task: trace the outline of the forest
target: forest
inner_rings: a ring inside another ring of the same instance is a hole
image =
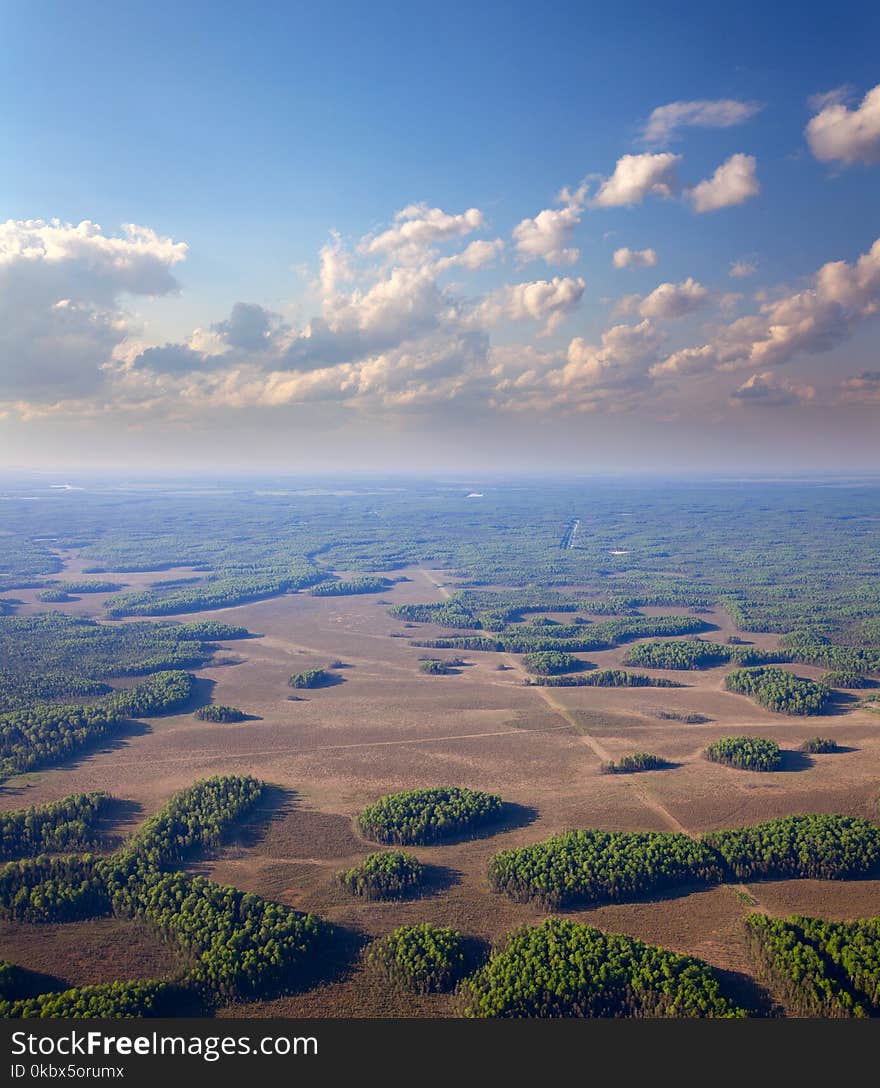
[[[264,783],[250,776],[224,775],[202,780],[175,794],[167,804],[145,822],[117,856],[117,863],[145,865],[157,868],[181,864],[194,850],[209,851],[219,847],[225,832],[258,802],[264,792]]]
[[[382,851],[369,854],[360,865],[337,874],[337,881],[349,894],[371,899],[396,899],[416,894],[426,880],[426,867],[413,856],[400,851]]]
[[[255,779],[237,776],[220,776],[197,783],[173,797],[163,809],[150,818],[122,849],[106,859],[88,855],[11,861],[0,870],[0,917],[32,923],[71,921],[108,914],[141,919],[169,941],[181,954],[183,967],[176,982],[196,992],[207,1007],[239,997],[258,997],[298,983],[317,963],[330,938],[330,928],[318,919],[253,895],[180,872],[163,872],[161,867],[180,863],[192,850],[216,847],[225,832],[260,796],[263,786]],[[67,995],[59,1007],[79,999]]]
[[[425,993],[451,990],[466,971],[468,966],[464,940],[461,933],[451,928],[420,923],[400,926],[385,937],[373,942],[366,954],[367,963],[382,974],[390,983],[415,993]]]
[[[829,688],[812,680],[795,676],[787,670],[772,667],[735,669],[725,677],[725,686],[728,691],[748,695],[761,705],[774,712],[792,715],[809,715],[822,714],[827,708],[832,695]]]
[[[92,791],[85,794],[70,795],[59,801],[15,811],[0,813],[0,860],[9,860],[74,850],[87,851],[95,848],[98,843],[97,823],[112,803],[110,797],[102,791]]]
[[[58,704],[32,704],[29,709],[16,710],[0,715],[0,779],[60,761],[75,753],[82,747],[105,737],[124,721],[134,717],[147,717],[171,711],[185,704],[192,696],[194,679],[189,673],[175,670],[156,673],[132,688],[119,690],[91,704],[78,705]]]
[[[218,847],[231,827],[261,804],[262,784],[248,776],[220,776],[176,796],[113,855],[100,840],[111,801],[83,790],[93,742],[106,741],[129,718],[185,709],[208,723],[241,720],[225,702],[200,707],[190,674],[212,664],[218,642],[250,637],[246,628],[218,621],[177,622],[186,613],[301,593],[248,615],[267,616],[266,647],[281,609],[336,617],[369,612],[426,651],[511,653],[576,664],[577,672],[536,671],[527,682],[541,687],[656,688],[658,691],[560,695],[565,704],[626,707],[644,731],[613,745],[615,772],[654,767],[651,750],[688,752],[689,774],[739,794],[747,814],[790,812],[788,789],[804,787],[805,807],[824,810],[711,833],[695,840],[662,833],[571,831],[548,842],[502,851],[489,863],[493,890],[538,906],[518,907],[498,899],[497,910],[525,914],[668,894],[734,880],[874,878],[878,872],[877,826],[854,816],[830,816],[848,772],[861,777],[872,755],[868,701],[880,678],[880,584],[877,579],[877,487],[836,483],[497,482],[476,503],[456,482],[315,490],[244,484],[220,491],[200,484],[195,493],[95,486],[73,494],[43,488],[4,492],[4,531],[0,533],[0,771],[8,775],[51,767],[72,757],[77,786],[58,786],[68,769],[52,770],[38,796],[63,798],[0,816],[0,915],[30,923],[101,917],[141,918],[179,953],[179,975],[37,997],[0,993],[0,1000],[30,1002],[28,1016],[143,1008],[143,1016],[196,989],[206,1007],[295,987],[310,977],[332,933],[330,926],[259,898],[176,870]],[[680,1001],[644,986],[642,952],[575,937],[564,966],[536,951],[551,993],[502,992],[501,974],[531,976],[514,954],[485,986],[500,1009],[541,1008],[537,1016],[596,1008],[597,997],[566,989],[580,962],[615,964],[607,991],[615,1015],[665,1015],[691,1001],[715,1008],[701,980]],[[324,903],[380,934],[368,954],[378,956],[383,935],[426,905],[446,905],[446,891],[417,900],[432,868],[395,848],[328,866],[322,892],[305,885],[290,902]],[[432,846],[507,828],[504,804],[492,793],[446,788],[402,791],[366,806],[356,828],[370,842]],[[731,695],[699,701],[721,679],[681,675],[688,689],[657,710],[660,689],[685,685],[648,673],[732,666],[727,688],[772,711],[795,716],[835,712],[833,735],[813,738],[793,722],[776,721],[786,752],[767,738],[727,737],[709,746],[722,762],[736,768],[810,767],[809,774],[750,778],[696,762],[705,741],[650,718],[717,725],[710,734],[749,729],[725,715],[761,716]],[[437,781],[485,783],[521,800],[512,773],[469,775],[467,760],[496,743],[516,761],[516,746],[536,740],[470,738],[439,772],[432,748],[414,748],[412,776],[393,773],[384,748],[356,750],[364,768],[378,768],[377,785],[346,785],[332,794],[347,821],[352,811],[391,788]],[[873,931],[844,932],[844,923],[798,920],[795,943],[842,995],[848,995],[868,1016],[877,1014],[867,950]],[[442,938],[407,932],[380,955],[403,967],[372,966],[389,985],[444,992],[460,984],[462,1002],[469,985],[457,969],[436,984],[447,960]],[[539,759],[534,775],[538,828],[576,826],[595,796],[675,795],[680,778],[673,772],[633,779],[579,779],[580,763],[562,771],[585,790],[582,808],[548,805]],[[407,646],[393,646],[405,666],[400,681],[459,714],[489,710],[468,686],[490,675],[493,697],[539,701],[478,660],[458,680],[429,683]],[[168,723],[168,732],[190,730],[196,745],[242,747],[274,726],[263,691],[251,703],[224,687],[234,668],[215,674],[224,699],[268,714],[251,729],[198,729],[190,717]],[[452,595],[444,602],[332,601],[314,598],[374,594],[419,600],[416,585],[395,587],[397,571]],[[475,919],[472,883],[487,902],[482,872],[493,845],[476,842],[477,878],[472,871],[449,897]],[[124,624],[72,616],[102,598],[66,608],[73,597],[110,593],[105,616]],[[582,657],[624,646],[627,668],[594,668]],[[357,666],[339,693],[358,697],[362,661],[374,656],[340,641]],[[288,706],[292,724],[300,711],[332,718],[345,700]],[[285,734],[285,758],[310,745],[308,723]],[[802,1005],[792,990],[791,1008],[847,1009],[847,996]],[[824,673],[819,684],[773,665],[810,665]],[[778,651],[748,644],[750,630],[780,636]],[[859,784],[852,812],[874,813],[875,797]],[[168,572],[142,590],[125,572]],[[558,543],[568,524],[580,522],[570,549]],[[639,827],[610,811],[601,826]],[[538,838],[533,828],[497,844]],[[728,631],[724,608],[738,626],[735,638]]]
[[[618,934],[611,934],[565,919],[550,917],[539,925],[522,927],[510,934],[502,947],[494,952],[486,964],[462,984],[461,991],[464,1015],[482,1018],[632,1017],[645,1018],[705,1017],[718,1018],[745,1017],[748,1012],[725,996],[720,977],[706,963]]]
[[[178,1013],[180,1002],[178,988],[167,982],[155,980],[137,980],[129,982],[117,981],[105,984],[86,986],[15,1000],[0,1001],[0,1019],[38,1018],[47,1019],[137,1019],[151,1017],[172,1017]]]
[[[498,821],[502,813],[502,802],[500,797],[462,787],[447,787],[403,791],[383,797],[365,808],[358,816],[358,829],[365,838],[388,844],[426,844],[461,835]]]
[[[722,879],[722,863],[716,852],[707,845],[684,834],[664,832],[629,833],[581,830],[567,832],[533,845],[499,851],[490,860],[488,875],[490,887],[518,902],[534,900],[549,909],[607,901],[625,901],[688,884],[716,883]]]
[[[644,687],[673,688],[683,686],[677,682],[660,677],[653,677],[647,674],[630,672],[618,669],[596,670],[585,673],[564,675],[540,676],[525,679],[524,683],[528,685],[562,687],[578,686],[601,687]]]
[[[766,772],[778,770],[782,763],[782,753],[777,743],[767,738],[742,736],[721,738],[709,744],[705,750],[705,758],[710,761],[743,770]]]
[[[210,704],[195,711],[194,716],[197,720],[218,723],[239,723],[246,720],[247,716],[243,711],[238,708],[222,704]]]
[[[794,915],[786,918],[772,918],[762,914],[752,914],[745,919],[751,954],[763,979],[783,996],[796,1015],[806,1017],[843,1018],[880,1015],[880,918],[871,918],[848,922],[833,922]]]
[[[751,826],[713,832],[697,840],[676,832],[607,832],[595,830],[570,831],[536,844],[497,852],[489,862],[488,878],[491,888],[519,902],[535,901],[551,909],[610,901],[624,901],[692,886],[717,883],[727,879],[853,879],[875,875],[880,863],[880,827],[869,821],[849,816],[813,814],[780,818]]]

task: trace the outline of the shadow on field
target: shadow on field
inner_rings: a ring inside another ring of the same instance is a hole
[[[15,981],[10,994],[6,995],[9,1000],[23,1000],[37,997],[46,993],[65,991],[72,985],[60,977],[22,967],[17,967]]]
[[[435,898],[451,888],[460,884],[462,875],[460,871],[446,866],[429,864],[425,866],[425,880],[423,884],[411,898],[424,899]]]
[[[496,834],[528,826],[536,820],[539,814],[536,808],[511,802],[503,802],[501,815],[500,819],[491,825],[487,825],[485,833]],[[476,835],[468,837],[481,837]]]
[[[140,821],[143,811],[142,805],[136,801],[111,797],[95,826],[96,837],[103,848],[110,850],[118,849],[127,835]]]
[[[225,841],[224,845],[246,849],[252,848],[260,843],[265,837],[273,823],[283,821],[291,814],[298,800],[298,795],[295,790],[275,785],[267,785],[257,803],[240,824],[234,827]]]
[[[823,717],[834,716],[839,716],[847,713],[856,708],[861,701],[859,697],[853,693],[834,690],[822,714]]]
[[[216,685],[215,681],[206,678],[196,677],[194,683],[191,696],[186,702],[174,708],[159,714],[151,715],[149,717],[165,717],[185,713],[191,713],[212,701],[213,691]]]
[[[126,719],[119,724],[111,735],[89,739],[73,753],[63,759],[47,761],[34,770],[52,769],[56,770],[77,768],[97,754],[116,752],[127,747],[129,739],[153,733],[151,727],[144,721]]]
[[[782,1015],[782,1010],[772,999],[768,991],[747,973],[713,967],[721,982],[722,993],[737,1005],[748,1010],[751,1016],[762,1018],[776,1018]]]
[[[778,770],[782,772],[794,772],[806,770],[814,765],[814,760],[809,754],[800,751],[783,749],[781,752],[781,763]]]

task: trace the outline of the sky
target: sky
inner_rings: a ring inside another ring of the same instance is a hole
[[[0,2],[0,469],[360,471],[876,471],[880,446],[880,6],[869,2],[697,4],[471,3],[204,3]]]

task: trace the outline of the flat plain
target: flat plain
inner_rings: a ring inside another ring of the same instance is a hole
[[[441,602],[457,587],[448,571],[420,565],[385,572],[396,581],[384,593],[320,598],[301,592],[175,618],[239,623],[255,636],[227,642],[197,674],[212,702],[242,707],[250,719],[234,725],[197,721],[190,710],[146,721],[53,768],[12,778],[0,789],[0,809],[12,810],[99,788],[130,804],[111,830],[122,838],[179,790],[210,774],[253,774],[271,785],[261,805],[215,856],[192,862],[189,870],[321,916],[345,928],[360,940],[381,935],[406,922],[431,921],[493,944],[516,927],[547,916],[537,904],[518,904],[490,891],[485,871],[496,850],[537,842],[570,828],[704,832],[807,811],[876,817],[880,761],[877,715],[846,706],[820,720],[775,714],[723,688],[728,667],[654,674],[686,685],[673,688],[530,687],[519,656],[494,652],[462,652],[464,663],[453,675],[424,675],[418,668],[425,651],[409,642],[449,633],[430,624],[409,625],[388,613],[389,605]],[[880,911],[877,881],[784,880],[695,890],[685,894],[564,912],[578,920],[691,954],[728,973],[745,991],[755,987],[740,920],[753,909],[847,919]],[[334,883],[334,875],[376,849],[355,831],[355,814],[381,795],[404,789],[454,784],[501,794],[507,806],[504,820],[490,835],[410,850],[431,869],[430,887],[420,899],[386,902],[353,899]],[[0,922],[0,957],[71,984],[162,975],[170,953],[139,924],[96,920],[49,927]],[[442,994],[415,996],[390,990],[355,958],[307,992],[219,1009],[220,1016],[304,1016],[455,1015],[454,997]],[[784,749],[783,770],[767,773],[743,771],[707,762],[702,752],[713,739],[742,734],[772,738]],[[603,775],[602,764],[634,751],[650,751],[672,764],[663,770],[632,775]],[[743,634],[717,605],[701,617],[716,628],[706,636],[721,643],[736,635],[765,650],[778,645],[777,634]],[[290,673],[341,661],[332,686],[294,693],[286,682]],[[148,588],[156,581],[193,576],[190,567],[124,575],[128,589]],[[51,606],[66,613],[103,619],[104,594]],[[805,757],[795,750],[818,731],[836,738],[843,752]],[[601,669],[619,667],[629,645],[578,654]],[[33,590],[19,589],[17,615],[46,611]],[[60,578],[80,577],[84,562],[73,550],[64,553]],[[658,712],[699,713],[710,720],[696,725],[658,716]],[[687,608],[645,607],[644,615],[690,614]],[[796,674],[819,679],[823,670],[798,664]],[[566,622],[565,613],[543,612],[550,619]]]

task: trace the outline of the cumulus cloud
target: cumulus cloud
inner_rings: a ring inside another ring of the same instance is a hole
[[[828,262],[817,271],[809,288],[784,295],[763,304],[758,314],[744,316],[717,330],[709,343],[676,351],[652,367],[654,377],[745,367],[763,370],[787,363],[799,353],[816,354],[829,351],[844,342],[858,325],[880,312],[880,242],[879,238],[868,251],[852,263],[844,261]]]
[[[671,153],[626,154],[618,160],[613,174],[602,182],[591,202],[593,206],[602,208],[641,204],[647,195],[658,195],[665,198],[671,198],[678,189],[676,169],[682,157]]]
[[[514,229],[512,234],[517,254],[523,263],[536,259],[542,259],[549,265],[572,265],[580,255],[579,249],[570,245],[575,228],[580,222],[585,200],[585,186],[573,192],[563,188],[557,199],[560,208],[542,210],[533,218],[523,219]]]
[[[331,241],[325,244],[319,252],[320,269],[319,276],[319,283],[322,297],[331,298],[342,284],[351,281],[354,277],[350,256],[346,251],[338,232],[333,231],[331,235]]]
[[[731,262],[728,275],[733,278],[746,278],[754,275],[757,270],[757,265],[753,262],[745,260]]]
[[[326,300],[322,316],[314,318],[291,339],[284,352],[284,366],[307,369],[354,361],[375,353],[389,350],[428,333],[455,318],[458,310],[450,295],[438,286],[433,269],[427,265],[418,267],[400,266],[381,276],[366,289],[358,288],[348,294],[338,293]]]
[[[880,83],[867,93],[858,107],[851,110],[844,104],[840,90],[832,92],[821,101],[819,111],[807,124],[805,133],[808,144],[814,156],[822,162],[838,162],[848,165],[859,163],[869,164],[880,161]]]
[[[798,385],[788,381],[780,380],[770,371],[754,374],[730,394],[732,402],[742,405],[752,405],[772,407],[783,407],[811,402],[815,397],[815,388],[809,385]]]
[[[10,220],[0,226],[0,398],[27,398],[37,401],[87,395],[104,383],[118,348],[132,332],[130,319],[121,307],[125,295],[159,296],[177,291],[178,286],[171,269],[186,258],[187,244],[162,237],[146,227],[126,224],[118,235],[106,235],[100,226],[87,220],[75,225],[54,220]]]
[[[592,343],[580,337],[572,339],[564,355],[536,357],[532,352],[521,357],[511,348],[504,365],[496,376],[495,405],[508,410],[558,410],[567,412],[624,411],[631,407],[640,393],[649,385],[648,372],[651,361],[655,359],[662,337],[651,321],[645,320],[635,325],[619,324],[603,332],[598,343]],[[516,363],[522,368],[517,374]]]
[[[586,288],[585,279],[555,276],[552,280],[543,280],[506,286],[490,294],[477,308],[475,312],[478,321],[491,326],[505,319],[513,321],[532,320],[545,323],[541,333],[548,336],[578,306]]]
[[[615,250],[612,260],[613,265],[617,270],[629,267],[652,267],[656,266],[658,258],[655,250],[649,248],[641,251],[633,250],[628,247],[622,247]]]
[[[682,317],[697,311],[705,306],[709,299],[709,291],[690,276],[685,281],[675,284],[667,282],[660,285],[640,302],[639,313],[644,317],[664,320]]]
[[[270,345],[273,330],[279,320],[279,315],[273,313],[256,304],[236,302],[228,319],[211,326],[212,330],[231,348],[254,352],[266,350]]]
[[[471,208],[460,214],[450,214],[422,203],[409,205],[395,214],[393,226],[375,235],[368,235],[361,241],[360,250],[367,254],[384,254],[406,263],[414,263],[424,259],[425,255],[435,244],[464,236],[484,226],[484,217],[479,209]]]
[[[696,212],[703,213],[741,204],[760,193],[761,189],[756,173],[756,160],[753,156],[738,153],[731,156],[717,168],[711,178],[705,179],[690,190],[688,195]]]
[[[681,128],[690,127],[713,128],[726,128],[745,123],[762,108],[761,103],[731,99],[677,101],[655,108],[644,126],[642,137],[644,142],[655,144],[666,143],[677,137]]]
[[[437,270],[441,271],[455,267],[459,267],[472,271],[476,270],[492,263],[504,252],[505,244],[501,238],[492,240],[474,240],[459,253],[448,257],[440,258],[436,263]]]

